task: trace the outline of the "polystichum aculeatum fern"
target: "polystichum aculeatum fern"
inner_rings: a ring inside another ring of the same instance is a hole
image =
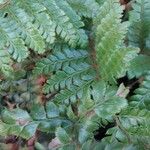
[[[150,85],[149,37],[150,37],[149,25],[150,21],[149,15],[150,2],[146,0],[129,1],[132,6],[132,11],[124,10],[123,1],[115,0],[75,0],[50,0],[52,1],[44,0],[16,0],[12,1],[2,0],[0,2],[0,108],[0,139],[5,142],[13,143],[13,140],[7,140],[7,137],[14,136],[18,148],[33,147],[33,149],[53,149],[86,150],[97,149],[101,150],[108,149],[112,150],[121,149],[149,149],[150,109],[149,97]],[[126,87],[122,84],[118,87],[117,80],[125,75],[130,79],[136,77],[139,86],[132,95],[128,94],[135,83],[132,83]],[[41,141],[39,135],[46,132],[50,135],[49,139],[45,139],[46,147]],[[124,20],[123,13],[129,14],[128,21]],[[95,138],[100,135],[96,132],[103,133],[103,137]],[[7,146],[0,144],[0,148],[7,148]],[[12,144],[12,150],[14,145]]]

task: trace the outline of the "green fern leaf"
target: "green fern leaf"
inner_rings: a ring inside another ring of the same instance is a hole
[[[132,106],[142,109],[146,109],[150,110],[150,73],[148,73],[145,77],[145,78],[141,85],[138,89],[135,90],[135,96],[134,94],[131,98],[131,102],[130,102]]]
[[[21,38],[26,42],[24,43],[30,47],[28,48],[30,48],[36,51],[40,54],[40,53],[44,53],[45,49],[45,44],[39,32],[38,31],[30,22],[32,22],[32,18],[27,15],[22,9],[16,8],[16,11],[14,8],[13,6],[13,9],[8,9],[8,11],[7,11],[10,16],[13,16],[10,18],[16,21],[16,25],[18,22],[18,26],[21,26]]]
[[[46,104],[47,117],[50,118],[58,117],[60,112],[58,107],[52,102],[50,102]]]
[[[105,143],[106,142],[111,141],[111,143],[115,143],[119,141],[120,143],[124,144],[128,144],[129,142],[135,144],[139,149],[139,147],[143,149],[143,144],[144,146],[147,142],[149,138],[148,130],[149,128],[150,122],[149,115],[149,111],[143,109],[143,110],[136,109],[130,106],[125,109],[118,115],[116,117],[116,122],[117,126],[109,129],[107,132],[107,135],[111,134],[112,136],[104,138]],[[145,126],[145,130],[141,130],[144,129]],[[140,134],[140,138],[139,136]]]
[[[34,136],[34,135],[36,132],[38,125],[37,123],[30,123],[27,125],[22,129],[21,130],[21,134],[20,132],[19,136],[25,139],[29,139],[30,137]],[[11,133],[11,129],[9,132]]]
[[[112,115],[114,115],[118,113],[124,108],[127,106],[127,103],[125,99],[118,97],[113,97],[115,98],[111,98],[107,100],[103,105],[102,103],[100,107],[99,105],[95,110],[96,114],[101,117],[104,118],[106,118]]]
[[[69,143],[71,139],[70,138],[68,134],[67,133],[63,128],[59,127],[58,129],[57,127],[56,133],[55,133],[57,138],[59,139],[61,143],[65,144]]]
[[[99,7],[98,2],[97,4],[95,0],[75,0],[77,1],[71,0],[67,0],[67,1],[76,12],[81,16],[87,17],[91,18],[97,15],[99,11]]]
[[[83,23],[80,20],[80,18],[75,12],[69,5],[66,1],[60,1],[56,0],[50,1],[52,2],[46,1],[40,0],[40,1],[44,6],[46,9],[46,11],[50,16],[52,20],[57,26],[56,30],[57,34],[61,36],[65,41],[69,43],[69,45],[73,46],[74,48],[77,44],[77,43],[82,46],[85,46],[87,43],[87,37],[84,31],[85,30],[83,30],[79,28],[83,27]],[[67,6],[69,7],[66,7]]]
[[[87,56],[89,54],[82,50],[78,51],[72,50],[71,52],[69,49],[65,49],[64,52],[65,53],[60,52],[54,53],[55,54],[50,56],[48,61],[53,61],[49,66],[43,67],[43,63],[41,66],[42,66],[42,72],[45,72],[44,69],[48,72],[48,70],[56,70],[56,74],[52,75],[50,79],[49,78],[47,82],[44,86],[44,90],[43,88],[44,93],[57,93],[55,96],[54,100],[55,100],[58,102],[64,102],[68,104],[71,102],[73,103],[77,101],[76,100],[81,98],[84,88],[90,84],[94,79],[95,78],[95,74],[93,69],[91,69],[91,66],[85,62],[80,62],[83,61]],[[36,69],[35,72],[37,72]]]
[[[143,75],[146,75],[144,74],[150,70],[150,57],[146,55],[140,55],[138,56],[134,59],[132,60],[131,64],[128,69],[128,77],[130,78],[139,77]]]
[[[80,62],[87,58],[88,57],[88,53],[84,50],[81,50],[67,49],[66,48],[61,51],[57,51],[52,54],[54,55],[51,55],[46,58],[42,59],[36,63],[36,66],[33,72],[38,75],[39,74],[47,74],[54,71],[60,70],[64,65],[68,65],[68,67],[70,63],[76,62]]]
[[[68,88],[60,90],[60,92],[59,93],[55,95],[54,100],[55,102],[60,103],[64,103],[68,105],[68,104],[77,102],[77,100],[82,98],[83,94],[87,89],[87,88],[93,81],[93,77],[89,77],[91,78],[87,80],[83,80],[80,84],[79,86],[75,85],[71,85],[69,89]]]
[[[47,42],[52,43],[50,44],[54,43],[55,39],[55,31],[56,25],[55,23],[51,21],[50,16],[45,12],[46,8],[40,3],[37,2],[33,3],[32,2],[32,1],[16,0],[16,2],[18,6],[19,7],[25,10],[28,15],[29,15],[32,19],[33,17],[32,22],[35,27],[39,32],[41,35],[46,41]]]
[[[120,7],[118,7],[118,0],[112,0],[114,1],[108,0],[100,7],[100,9],[101,11],[99,13],[96,18],[95,20],[94,18],[94,24],[97,26],[100,24],[101,20],[107,16],[108,13],[109,15],[109,13],[112,8],[113,5],[113,8],[118,8],[114,10],[120,12],[118,11],[122,11],[122,8]],[[112,4],[117,3],[114,5]],[[120,15],[119,19],[121,17]],[[119,12],[118,15],[120,14]]]
[[[10,58],[9,54],[6,50],[2,49],[0,49],[0,70],[4,75],[8,77],[12,76],[13,68],[11,67],[12,61]]]
[[[129,47],[127,48],[123,46],[123,40],[127,31],[128,23],[126,22],[121,23],[121,15],[123,11],[122,6],[121,8],[120,4],[115,1],[109,0],[107,0],[102,7],[101,9],[100,16],[102,17],[95,20],[97,26],[96,49],[97,60],[98,64],[98,68],[101,78],[106,81],[114,82],[116,78],[118,78],[124,75],[128,65],[131,60],[135,57],[138,50]]]
[[[15,23],[15,22],[8,19],[5,19],[1,18],[0,21],[0,27],[2,28],[0,28],[2,39],[3,44],[1,45],[3,45],[2,49],[7,49],[10,54],[11,54],[13,58],[17,60],[19,62],[25,59],[26,57],[27,59],[28,54],[29,54],[24,42],[22,39],[18,38],[16,32],[20,32],[20,30],[16,24]],[[11,28],[8,27],[12,26],[11,27]]]
[[[66,87],[69,89],[72,84],[79,86],[82,85],[82,80],[85,80],[86,81],[89,79],[91,78],[92,80],[92,76],[88,75],[90,76],[86,75],[89,74],[90,65],[89,65],[85,63],[81,63],[79,64],[71,64],[70,66],[66,66],[62,68],[64,70],[62,71],[57,71],[57,73],[49,79],[44,87],[44,90],[46,93],[53,92],[56,90],[57,91],[60,89],[64,89]],[[88,79],[86,80],[86,78]]]
[[[96,82],[91,85],[92,87],[92,89],[89,89],[86,94],[84,99],[81,101],[84,102],[85,100],[85,106],[87,105],[86,102],[86,100],[90,99],[92,94],[93,100],[93,104],[91,106],[90,110],[96,111],[94,112],[100,117],[106,119],[110,117],[111,116],[115,115],[115,114],[120,112],[121,110],[127,106],[127,102],[126,99],[122,98],[118,96],[117,95],[116,89],[115,87],[111,87],[107,86],[104,82]],[[81,112],[82,114],[82,109]]]
[[[135,0],[137,1],[132,4],[133,9],[130,13],[129,22],[130,20],[131,25],[129,29],[128,35],[129,43],[130,45],[139,47],[142,50],[147,49],[146,42],[146,40],[150,33],[150,28],[149,30],[150,22],[149,12],[150,8],[150,1],[148,0]]]
[[[149,117],[150,113],[149,111],[145,109],[140,110],[138,109],[133,108],[135,109],[132,108],[134,107],[128,107],[127,109],[123,110],[120,116],[122,117],[120,118],[123,126],[126,128],[130,128],[130,126],[136,126],[136,124],[138,128],[138,124],[145,125],[143,124],[148,124],[150,123],[150,119]]]
[[[80,117],[80,122],[82,122],[81,128],[80,129],[82,130],[79,130],[79,136],[82,144],[89,139],[93,139],[94,135],[94,131],[97,131],[100,127],[104,127],[108,124],[112,124],[112,128],[114,125],[113,117],[115,116],[115,115],[120,113],[123,109],[127,107],[127,100],[116,95],[117,93],[117,88],[113,86],[114,87],[112,87],[108,85],[104,83],[106,82],[96,82],[92,84],[91,84],[90,88],[85,92],[80,104],[78,108],[78,114]]]
[[[147,138],[148,140],[150,136],[149,132],[150,122],[150,117],[149,119],[150,112],[148,110],[142,109],[143,110],[136,109],[132,107],[130,107],[128,108],[121,113],[120,117],[120,121],[122,125],[126,131],[129,135],[133,142],[134,141],[136,143],[140,141],[146,142]],[[139,137],[140,135],[140,139]]]
[[[48,43],[53,44],[56,39],[55,34],[55,30],[56,26],[55,23],[54,23],[50,20],[50,16],[44,12],[43,13],[39,13],[36,17],[36,19],[34,23],[35,26],[39,31],[42,36],[46,41]]]
[[[27,58],[28,54],[29,54],[27,48],[23,45],[25,44],[21,39],[17,38],[17,39],[12,40],[12,44],[14,45],[10,45],[9,49],[8,47],[8,51],[12,56],[12,57],[18,61],[19,62],[20,62],[24,59]]]
[[[46,106],[47,107],[42,106],[38,104],[34,104],[32,107],[30,114],[26,111],[19,108],[18,108],[11,110],[6,109],[1,112],[0,127],[0,134],[4,136],[9,135],[13,135],[11,134],[27,139],[31,138],[35,133],[37,129],[46,132],[54,132],[56,128],[60,126],[63,122],[64,123],[67,125],[71,123],[71,122],[66,120],[62,118],[60,120],[59,115],[59,110],[57,106],[53,103],[52,102],[48,102]]]
[[[75,114],[71,106],[69,106],[67,110],[67,113],[66,113],[69,119],[74,120],[72,121],[77,121],[78,118]]]

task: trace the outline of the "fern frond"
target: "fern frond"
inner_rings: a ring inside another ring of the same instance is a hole
[[[143,109],[143,110],[136,109],[132,107],[128,106],[130,107],[125,108],[122,112],[115,117],[116,122],[116,126],[115,126],[112,128],[108,129],[107,134],[108,135],[112,134],[110,135],[112,136],[105,137],[103,141],[105,141],[107,144],[109,140],[110,143],[115,143],[119,141],[120,144],[128,144],[130,143],[136,145],[137,148],[142,147],[144,146],[144,142],[146,144],[149,138],[149,134],[148,131],[150,123],[149,115],[150,115],[148,110]],[[145,126],[145,130],[141,130],[144,129]],[[140,138],[139,136],[140,134]]]
[[[75,0],[77,1],[71,0],[67,0],[67,1],[76,12],[81,16],[87,17],[91,18],[97,15],[99,11],[99,7],[98,3],[94,0]]]
[[[111,116],[115,115],[115,114],[120,112],[121,110],[122,109],[127,106],[127,102],[126,99],[120,97],[115,94],[117,94],[116,89],[117,91],[116,87],[112,87],[108,85],[104,82],[94,82],[91,86],[91,87],[84,96],[82,100],[82,105],[86,108],[87,106],[85,105],[88,105],[86,101],[91,99],[92,96],[93,101],[91,102],[92,104],[92,108],[89,108],[94,111],[100,117],[106,119],[110,117]],[[89,103],[90,105],[90,100]],[[82,114],[82,109],[81,112]],[[117,102],[117,106],[116,104]]]
[[[96,53],[97,58],[98,68],[101,78],[105,80],[106,81],[114,82],[116,78],[118,78],[124,75],[128,65],[131,60],[135,57],[138,50],[134,48],[130,47],[127,47],[123,46],[123,41],[125,37],[125,35],[127,31],[128,23],[126,22],[121,23],[121,18],[123,10],[123,9],[117,1],[108,0],[103,4],[101,9],[100,16],[95,21],[95,25],[97,26],[96,35],[96,49],[97,55]]]
[[[136,127],[130,127],[132,128],[128,129],[128,132],[136,136],[137,140],[139,137],[143,138],[141,137],[145,137],[149,139],[150,135],[150,131],[149,133],[150,129],[150,124],[145,124],[147,125],[143,125]]]
[[[129,135],[132,141],[136,143],[139,141],[142,141],[144,138],[146,141],[147,137],[149,140],[150,135],[149,133],[150,121],[149,114],[150,116],[150,111],[146,110],[147,109],[142,109],[142,110],[131,107],[128,107],[127,109],[123,111],[120,115],[120,121],[122,125],[126,131]],[[139,137],[140,134],[140,139]]]
[[[89,74],[89,70],[91,69],[90,65],[89,65],[86,63],[80,63],[78,64],[70,64],[70,66],[65,66],[61,69],[64,71],[57,71],[56,74],[49,79],[44,87],[44,90],[46,93],[53,92],[56,90],[57,91],[60,89],[64,89],[66,87],[69,89],[72,84],[79,86],[82,85],[82,80],[86,80],[87,77],[87,80],[93,77],[89,75],[90,76],[86,75]]]
[[[69,5],[66,1],[60,1],[54,0],[50,2],[48,1],[42,1],[42,4],[46,7],[47,11],[45,11],[49,14],[52,19],[57,25],[56,31],[58,35],[59,35],[67,42],[72,46],[74,47],[78,42],[78,44],[83,46],[87,44],[87,37],[83,30],[79,28],[83,27],[83,22],[80,21],[80,18],[75,12]],[[69,7],[66,7],[67,6]]]
[[[83,147],[81,148],[84,150],[92,150],[90,149],[97,150],[115,150],[126,149],[124,150],[128,149],[132,149],[137,150],[138,148],[139,147],[131,144],[123,143],[122,143],[118,141],[112,142],[113,141],[109,142],[108,142],[107,138],[106,140],[103,140],[99,142],[99,141],[90,140],[84,143]]]
[[[45,107],[38,104],[34,104],[31,110],[30,114],[26,111],[18,108],[11,110],[6,109],[2,111],[1,115],[0,126],[0,134],[4,136],[7,135],[13,135],[11,134],[27,139],[31,138],[35,133],[37,129],[46,132],[54,132],[55,128],[59,126],[63,123],[69,124],[69,121],[66,122],[64,119],[58,117],[60,112],[58,108],[54,103],[51,102],[47,103]]]
[[[20,28],[16,25],[15,21],[8,19],[1,18],[0,21],[0,27],[2,42],[3,43],[1,49],[8,49],[8,51],[12,56],[15,59],[19,62],[23,60],[27,57],[29,53],[28,52],[27,47],[25,47],[25,43],[24,42],[21,38],[17,37],[17,33],[20,33]]]
[[[14,20],[17,25],[18,23],[18,27],[19,25],[21,32],[20,30],[21,37],[25,42],[26,45],[28,45],[28,47],[36,51],[40,54],[40,53],[44,53],[45,49],[45,44],[40,34],[36,28],[31,24],[32,20],[32,18],[28,16],[26,12],[23,10],[22,9],[13,7],[14,8],[8,8],[7,10],[8,16],[7,18]]]
[[[44,92],[47,93],[55,91],[59,93],[55,95],[54,100],[55,101],[59,103],[64,103],[68,104],[71,103],[75,103],[77,100],[82,98],[83,94],[87,89],[91,83],[92,83],[95,78],[95,75],[92,70],[91,72],[89,68],[88,66],[84,64],[83,66],[81,64],[80,69],[81,70],[74,70],[74,69],[70,67],[70,68],[68,67],[70,73],[71,69],[73,71],[72,74],[70,74],[66,75],[65,70],[64,71],[63,75],[57,76],[55,77],[59,77],[56,80],[53,80],[53,78],[49,79],[44,88]],[[88,67],[84,69],[83,67],[84,65]],[[89,69],[88,71],[87,73],[87,69],[88,69]],[[59,78],[59,81],[58,79]]]
[[[149,12],[150,8],[150,1],[148,0],[135,0],[137,1],[133,3],[133,9],[130,13],[129,22],[130,20],[131,25],[129,29],[128,35],[129,43],[130,45],[139,47],[142,50],[147,49],[146,42],[146,40],[150,33],[150,28],[149,30],[150,22]]]
[[[122,17],[121,12],[123,11],[123,7],[120,7],[118,0],[108,0],[104,2],[104,4],[100,7],[100,11],[101,10],[97,16],[94,21],[94,24],[98,26],[104,17],[105,18],[111,11],[112,13],[114,8],[114,14],[115,12],[118,16],[118,19]],[[116,17],[115,15],[114,18]],[[117,13],[118,11],[118,15]]]
[[[136,133],[132,134],[131,133],[128,135],[131,140],[132,141],[127,141],[127,138],[124,132],[119,129],[120,128],[114,127],[116,128],[113,128],[108,131],[111,131],[106,134],[110,135],[111,133],[110,139],[109,137],[105,137],[103,140],[104,143],[100,143],[105,145],[102,146],[107,146],[105,147],[113,150],[118,149],[118,150],[121,149],[131,149],[129,148],[138,150],[140,149],[145,150],[150,146],[146,146],[149,145],[149,137],[147,136],[136,136]],[[128,131],[127,132],[128,134]]]
[[[33,25],[35,22],[36,27],[41,31],[43,37],[46,38],[46,41],[51,41],[49,42],[53,43],[55,39],[54,36],[56,36],[55,30],[59,36],[60,35],[66,42],[67,42],[72,46],[76,46],[78,42],[78,44],[84,46],[87,42],[87,37],[83,30],[79,28],[81,28],[84,25],[82,21],[80,21],[81,19],[69,5],[66,1],[60,1],[54,0],[50,2],[42,1],[44,0],[40,0],[36,3],[34,5],[31,1],[27,2],[23,2],[23,3],[18,1],[18,5],[22,7],[22,8],[26,10],[26,7],[31,9],[28,13],[32,12],[32,16],[34,16],[34,20]],[[48,19],[50,20],[46,20],[46,24],[43,23],[43,19],[40,17],[43,17]],[[36,15],[34,14],[35,12],[36,10]]]
[[[8,52],[4,49],[0,49],[0,70],[4,75],[8,77],[12,75],[13,69],[11,66],[12,65],[12,61]]]
[[[54,55],[51,55],[46,58],[41,59],[41,60],[36,63],[36,67],[34,69],[34,74],[47,74],[54,71],[61,70],[63,66],[68,66],[72,63],[74,62],[74,63],[78,62],[78,63],[83,61],[87,58],[89,54],[88,55],[87,51],[83,50],[78,50],[65,48],[61,51],[57,51],[52,54]]]
[[[83,91],[83,95],[81,99],[81,100],[76,103],[74,103],[77,108],[75,106],[76,112],[74,111],[73,110],[71,106],[74,104],[68,106],[64,105],[67,107],[67,115],[69,118],[70,121],[71,119],[74,123],[79,122],[79,126],[77,128],[75,124],[75,126],[77,129],[75,132],[77,136],[77,139],[82,146],[87,140],[93,139],[94,142],[94,132],[98,130],[100,127],[104,127],[111,122],[112,122],[112,126],[114,126],[112,116],[113,116],[127,106],[127,104],[126,100],[117,96],[116,95],[116,88],[112,87],[106,87],[109,85],[107,85],[103,82],[96,82],[87,87],[89,88],[88,89]],[[65,130],[65,134],[62,133],[67,139],[72,139],[71,141],[69,140],[68,143],[68,147],[72,144],[73,137],[72,135],[74,134],[72,130]],[[70,95],[69,91],[68,94],[66,91],[66,96],[65,98],[61,97],[60,100],[63,99],[67,98],[67,94],[69,97]],[[70,101],[74,102],[75,98],[74,96]],[[62,137],[61,140],[63,145],[65,141],[63,143]],[[115,106],[115,110],[111,108]],[[106,118],[111,121],[110,122],[105,119]],[[63,96],[64,92],[64,90],[62,94]],[[60,138],[59,136],[56,137]],[[103,110],[103,111],[100,110],[104,109]],[[117,106],[116,104],[117,101]],[[64,135],[67,134],[66,136]]]
[[[93,68],[92,70],[92,66],[87,63],[88,57],[88,52],[84,50],[77,50],[65,48],[66,49],[64,49],[60,51],[56,51],[51,55],[47,58],[45,58],[38,62],[34,70],[34,74],[47,74],[51,73],[52,74],[54,71],[54,75],[52,75],[51,76],[47,81],[43,89],[44,93],[54,93],[56,94],[54,100],[59,103],[62,102],[62,104],[65,100],[65,103],[69,104],[70,102],[74,102],[78,99],[81,99],[83,92],[90,84],[95,78],[95,73]]]
[[[150,112],[150,111],[149,111],[145,109],[140,110],[136,108],[133,109],[133,107],[128,107],[127,109],[123,110],[120,116],[121,118],[120,117],[123,126],[126,128],[133,126],[135,126],[135,127],[141,124],[141,125],[144,124],[142,125],[149,124],[150,122],[150,117],[149,119]]]
[[[47,2],[40,0],[35,3],[32,1],[22,1],[14,0],[11,4],[0,11],[0,16],[1,20],[0,25],[0,29],[2,33],[2,38],[6,40],[4,43],[8,45],[2,45],[5,46],[0,49],[7,47],[9,52],[12,56],[15,59],[19,62],[23,60],[28,57],[29,53],[26,48],[30,48],[32,49],[40,54],[45,52],[45,44],[44,40],[50,44],[53,44],[55,40],[58,35],[66,42],[68,42],[71,46],[75,47],[78,45],[86,46],[87,42],[87,36],[82,28],[84,24],[81,20],[80,16],[78,15],[66,1],[59,1],[55,0]]]
[[[138,89],[135,90],[135,96],[134,94],[131,98],[131,102],[130,102],[132,106],[142,109],[146,109],[150,110],[150,72],[148,72],[144,79],[144,80]]]
[[[138,56],[134,59],[132,60],[131,64],[128,69],[128,77],[130,78],[139,77],[143,75],[146,75],[144,74],[150,70],[150,57],[146,55],[140,55]]]
[[[16,0],[17,5],[24,10],[25,10],[28,15],[33,18],[32,21],[32,22],[37,30],[38,30],[41,35],[46,41],[47,42],[51,44],[54,43],[55,39],[56,39],[55,35],[55,31],[56,25],[55,23],[51,21],[50,16],[45,12],[44,12],[46,8],[40,3],[36,2],[34,3],[30,2],[32,1]]]
[[[36,19],[34,23],[35,26],[39,31],[42,36],[46,41],[47,43],[52,44],[53,44],[56,39],[55,32],[56,24],[54,23],[50,20],[50,16],[44,12],[43,13],[39,13],[36,17]]]
[[[63,128],[59,127],[58,127],[55,133],[56,137],[60,140],[60,142],[64,144],[68,144],[71,140],[71,139],[67,133]]]

